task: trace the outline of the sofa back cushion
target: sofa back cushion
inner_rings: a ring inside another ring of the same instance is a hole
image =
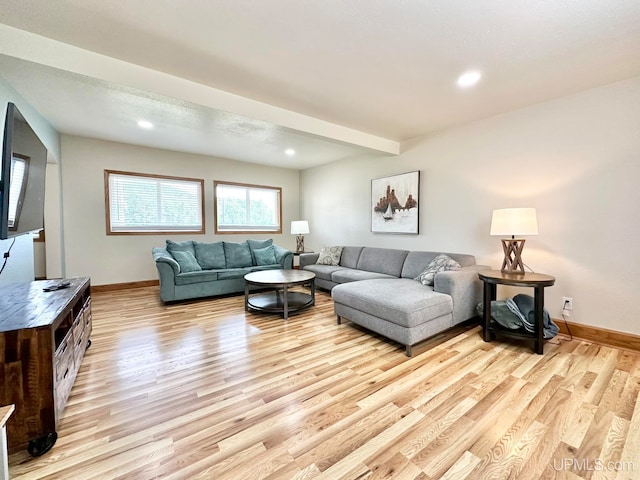
[[[411,251],[407,256],[404,262],[401,275],[404,278],[409,278],[413,279],[419,276],[434,258],[444,252],[416,251]],[[475,265],[475,256],[466,254],[444,253],[448,256],[460,264],[461,267]]]
[[[223,244],[223,242],[207,243],[194,241],[195,257],[199,265],[204,269],[222,269],[226,268],[225,254]]]
[[[390,249],[369,247],[364,247],[358,260],[357,269],[373,272],[383,273],[395,276],[400,277],[406,257],[409,252],[405,250]]]
[[[344,246],[343,248],[340,260],[340,266],[356,269],[359,258],[362,251],[363,247]]]
[[[273,239],[259,240],[249,239],[246,241],[249,246],[252,258],[253,265],[261,265],[257,261],[255,254],[255,250],[262,249],[273,245]]]
[[[166,239],[166,250],[172,254],[176,251],[188,252],[195,256],[194,242],[191,240],[189,240],[178,242]]]
[[[223,244],[225,256],[226,268],[239,268],[248,267],[253,265],[253,261],[249,245],[245,242],[240,243],[234,242],[228,242],[224,241]]]

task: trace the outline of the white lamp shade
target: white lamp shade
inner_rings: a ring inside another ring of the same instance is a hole
[[[301,220],[303,221],[292,221],[291,224],[291,234],[298,235],[308,234],[309,232],[309,228],[308,221],[307,221]]]
[[[538,235],[538,228],[536,212],[535,208],[509,208],[507,209],[499,209],[493,211],[492,218],[490,235],[513,236]]]

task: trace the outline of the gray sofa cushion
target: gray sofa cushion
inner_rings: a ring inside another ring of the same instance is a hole
[[[340,265],[349,268],[357,269],[357,264],[362,251],[364,247],[344,246],[340,260]]]
[[[331,280],[337,283],[343,283],[356,281],[360,280],[364,280],[380,278],[397,278],[390,275],[382,273],[365,271],[364,270],[350,269],[345,268],[334,272],[331,276]]]
[[[248,267],[253,265],[253,260],[249,246],[246,242],[239,243],[235,242],[228,242],[224,241],[223,244],[225,254],[226,268],[239,268]]]
[[[315,273],[317,278],[328,280],[331,280],[332,274],[345,268],[340,266],[324,265],[316,264],[312,264],[304,267],[305,270]]]
[[[223,242],[206,243],[194,241],[195,257],[199,264],[204,269],[222,269],[226,268],[225,254],[224,251]]]
[[[382,248],[364,247],[358,260],[357,269],[373,272],[383,273],[397,277],[400,277],[405,259],[409,252],[405,250],[388,249]]]
[[[451,296],[435,292],[429,287],[410,279],[372,279],[357,283],[346,283],[335,286],[331,291],[334,302],[348,305],[353,308],[373,315],[404,327],[411,328],[437,317],[453,313],[453,304]]]

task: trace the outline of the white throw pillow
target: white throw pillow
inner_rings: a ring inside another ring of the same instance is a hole
[[[315,264],[329,265],[338,266],[343,248],[342,246],[332,246],[330,247],[323,247],[320,252],[319,256]]]
[[[445,254],[439,254],[429,263],[423,272],[414,279],[420,282],[424,285],[428,285],[432,286],[434,283],[434,278],[436,274],[442,271],[454,270],[458,270],[461,268],[460,264]]]

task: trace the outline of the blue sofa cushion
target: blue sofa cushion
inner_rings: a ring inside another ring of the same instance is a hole
[[[175,276],[175,285],[190,285],[199,283],[208,282],[214,281],[218,279],[218,273],[214,271],[208,270],[200,270],[202,271],[197,271],[185,273],[181,273]]]
[[[190,253],[195,257],[195,251],[193,241],[189,240],[180,242],[176,242],[171,240],[166,240],[166,250],[173,255],[174,251],[185,251]]]
[[[223,242],[207,243],[194,241],[195,257],[199,265],[204,269],[209,270],[226,268],[225,254],[224,249]]]
[[[256,266],[272,265],[277,263],[274,249],[273,245],[271,245],[266,247],[252,250],[255,260]]]
[[[253,262],[253,265],[258,265],[255,255],[255,250],[265,248],[273,245],[273,239],[261,240],[257,240],[249,239],[246,241],[249,246]]]
[[[180,250],[172,252],[172,255],[178,263],[180,267],[180,272],[185,273],[197,271],[201,271],[202,269],[198,263],[194,255],[187,251],[178,251]]]
[[[235,242],[225,242],[223,244],[226,262],[226,268],[242,268],[252,266],[253,262],[249,246],[246,242],[239,243]]]
[[[218,272],[218,280],[233,279],[239,278],[243,278],[244,276],[252,271],[252,267],[246,267],[244,268],[231,268],[224,270]]]

